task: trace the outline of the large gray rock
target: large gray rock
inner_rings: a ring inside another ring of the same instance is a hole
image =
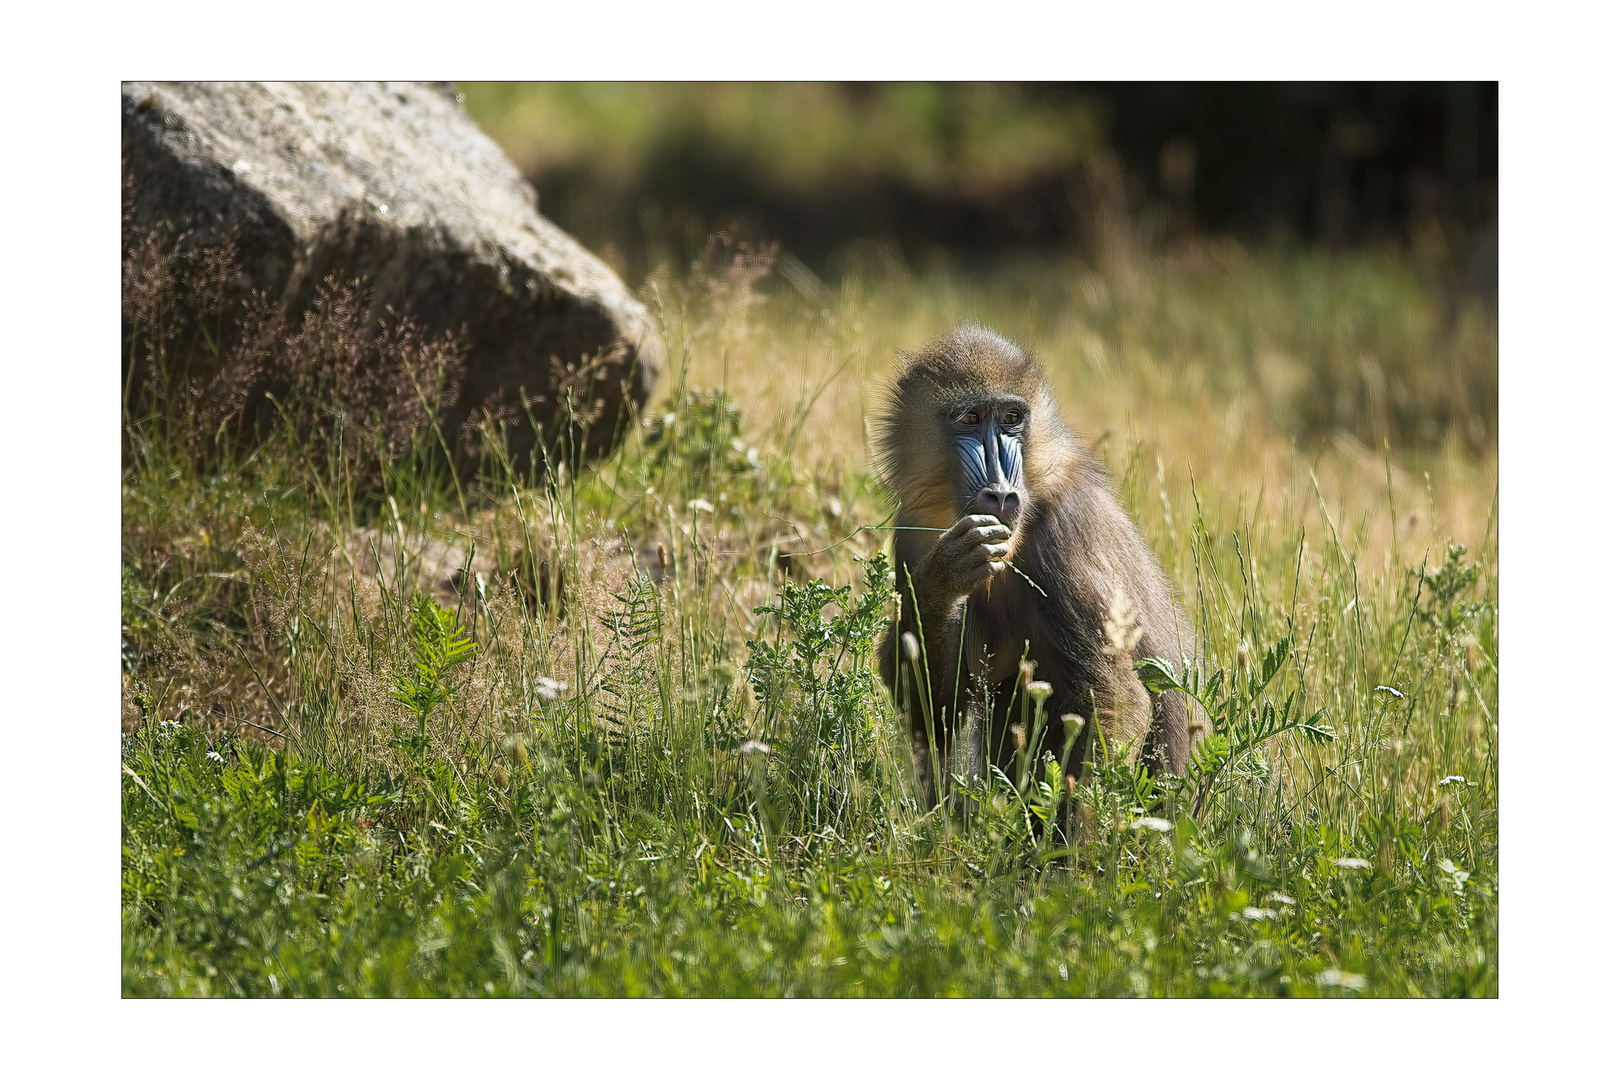
[[[478,409],[506,415],[519,450],[529,427],[518,391],[552,431],[561,415],[585,416],[584,448],[594,456],[611,446],[624,397],[644,405],[661,366],[661,341],[647,312],[608,267],[536,211],[536,194],[498,147],[473,124],[447,84],[123,83],[122,150],[137,229],[165,221],[193,228],[192,244],[208,244],[232,233],[251,288],[264,290],[291,314],[304,309],[327,274],[367,280],[374,318],[391,306],[430,331],[461,332],[468,354],[459,402],[444,419],[454,427]]]

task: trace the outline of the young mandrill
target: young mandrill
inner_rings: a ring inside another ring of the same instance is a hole
[[[1063,425],[1045,375],[1025,349],[981,326],[962,325],[912,355],[901,353],[902,371],[875,425],[875,456],[880,476],[899,501],[894,547],[900,614],[879,648],[881,671],[899,710],[909,715],[919,776],[928,802],[936,802],[939,776],[979,776],[988,762],[1008,770],[1017,748],[1021,659],[1034,661],[1034,679],[1051,684],[1043,746],[1061,758],[1066,732],[1058,717],[1075,713],[1086,721],[1066,769],[1076,775],[1083,752],[1099,732],[1111,755],[1139,759],[1153,771],[1183,772],[1192,741],[1201,736],[1206,722],[1179,694],[1149,694],[1134,672],[1134,661],[1156,655],[1177,663],[1194,652],[1191,628],[1160,565],[1119,502],[1102,462]]]

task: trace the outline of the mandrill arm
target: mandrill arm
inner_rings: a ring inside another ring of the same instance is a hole
[[[897,543],[897,589],[901,598],[899,621],[886,638],[880,652],[880,670],[896,701],[909,718],[917,764],[927,803],[936,802],[936,779],[944,772],[976,773],[983,757],[984,727],[981,703],[968,691],[970,673],[963,671],[962,650],[971,646],[964,622],[967,594],[1005,568],[1011,534],[1006,525],[991,515],[966,515],[929,546],[907,539]],[[951,754],[951,724],[961,714],[965,736]]]

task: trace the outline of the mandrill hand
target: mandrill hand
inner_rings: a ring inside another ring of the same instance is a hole
[[[967,595],[978,585],[1006,568],[1011,530],[997,518],[991,515],[975,514],[961,517],[939,540],[923,561],[919,575],[927,584],[929,591],[951,601]]]

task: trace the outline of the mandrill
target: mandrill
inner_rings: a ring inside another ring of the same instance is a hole
[[[1139,760],[1153,771],[1181,772],[1206,723],[1178,693],[1150,694],[1134,673],[1134,661],[1156,655],[1176,665],[1192,651],[1192,630],[1159,563],[1119,502],[1102,462],[1063,424],[1044,373],[1025,349],[981,326],[962,325],[912,355],[901,353],[902,371],[873,429],[878,474],[899,502],[894,546],[900,614],[880,646],[880,670],[900,710],[908,715],[925,800],[933,804],[939,772],[979,777],[990,763],[1007,771],[1023,732],[1016,727],[1022,660],[1034,662],[1034,677],[1051,685],[1043,747],[1061,757],[1065,736],[1061,715],[1078,714],[1090,746],[1099,731],[1111,759]],[[1076,744],[1065,770],[1077,774],[1084,744]]]

